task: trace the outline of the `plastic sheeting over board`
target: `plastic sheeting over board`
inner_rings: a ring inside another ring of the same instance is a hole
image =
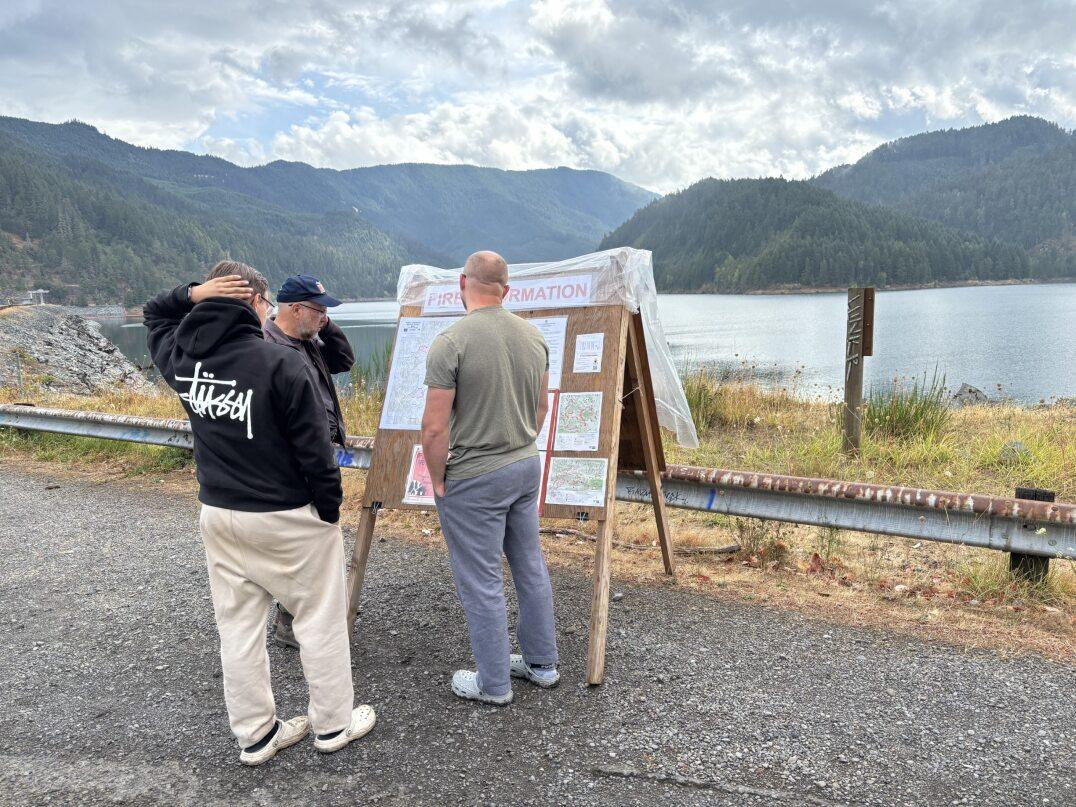
[[[659,422],[661,426],[674,433],[679,444],[691,448],[698,447],[698,438],[679,376],[674,365],[658,315],[657,296],[650,251],[624,247],[598,252],[556,262],[509,265],[509,294],[504,304],[511,310],[531,310],[579,306],[624,305],[634,312],[641,312]],[[409,265],[402,268],[399,280],[397,299],[401,306],[421,306],[425,315],[458,315],[464,312],[458,293],[459,269],[446,270],[424,265]]]

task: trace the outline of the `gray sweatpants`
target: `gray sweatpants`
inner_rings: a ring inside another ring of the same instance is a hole
[[[509,666],[510,647],[504,589],[502,553],[507,556],[518,598],[517,638],[527,664],[556,664],[557,654],[551,585],[539,541],[538,506],[542,470],[540,460],[535,456],[473,478],[447,481],[445,496],[436,500],[440,523],[449,551],[456,586],[466,617],[480,685],[487,694],[502,695],[511,690]]]

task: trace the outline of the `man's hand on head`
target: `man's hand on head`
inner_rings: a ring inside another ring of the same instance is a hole
[[[196,304],[211,297],[225,297],[249,301],[253,294],[248,282],[238,275],[227,275],[209,280],[204,283],[191,287],[190,298],[192,304]]]

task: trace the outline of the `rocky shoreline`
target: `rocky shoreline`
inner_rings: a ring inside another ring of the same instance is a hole
[[[127,310],[121,305],[117,304],[111,305],[83,306],[62,306],[61,308],[67,313],[87,318],[116,318],[121,319],[126,318],[129,314]]]
[[[0,309],[0,385],[13,388],[83,395],[91,395],[116,391],[149,392],[154,388],[137,366],[127,359],[113,343],[102,335],[99,324],[54,305],[10,306]]]

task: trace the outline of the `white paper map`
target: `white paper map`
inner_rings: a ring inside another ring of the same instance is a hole
[[[604,499],[608,462],[607,458],[583,458],[553,457],[550,461],[545,498],[545,504],[579,505],[584,506],[604,506]]]
[[[563,363],[567,317],[548,317],[544,318],[529,318],[527,321],[534,326],[542,333],[549,350],[549,378],[548,387],[555,390],[560,388]]]
[[[435,337],[462,317],[402,317],[399,322],[396,343],[386,391],[380,427],[386,429],[420,430],[427,389],[424,384],[427,354]]]
[[[599,447],[602,401],[602,392],[572,393],[561,392],[559,396],[554,443],[554,451],[597,451]]]

